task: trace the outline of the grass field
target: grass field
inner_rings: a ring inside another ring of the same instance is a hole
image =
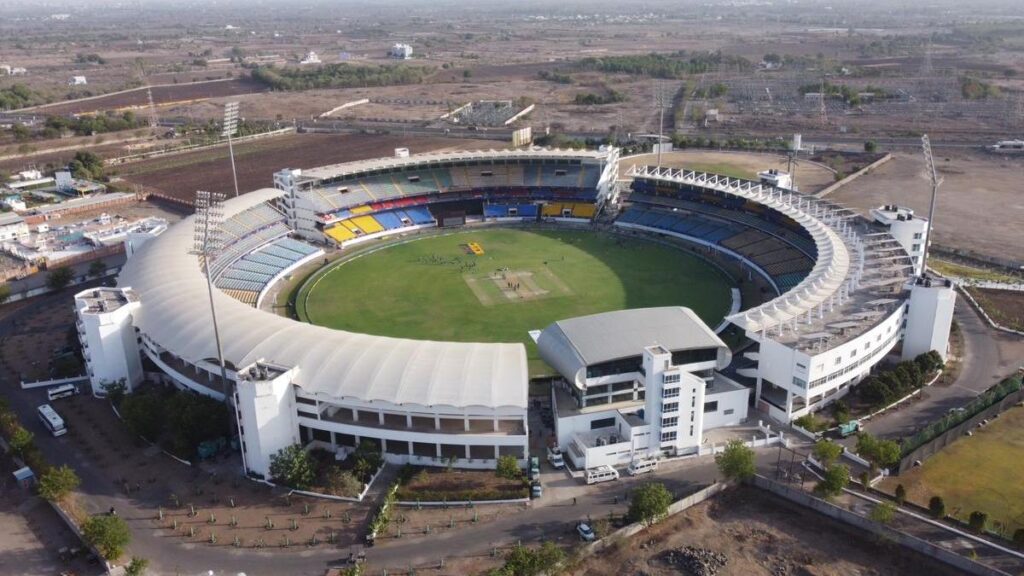
[[[898,477],[887,479],[885,485],[891,492],[899,482],[906,488],[909,500],[925,507],[932,495],[939,495],[944,499],[947,511],[964,520],[976,509],[988,513],[990,520],[1005,525],[1010,536],[1017,529],[1024,528],[1024,484],[1021,480],[1021,464],[1024,460],[1024,408],[1017,407],[1005,412],[985,427],[975,431],[974,435],[957,441],[927,461],[920,467],[911,470]]]
[[[536,231],[489,229],[419,239],[386,248],[336,265],[301,288],[296,308],[301,320],[334,328],[389,336],[452,341],[526,342],[532,376],[551,372],[540,359],[527,331],[543,328],[555,320],[617,309],[672,305],[689,306],[712,327],[719,323],[731,304],[730,280],[702,260],[660,244],[590,232],[566,230]],[[476,256],[465,249],[468,243],[478,243],[484,254]]]

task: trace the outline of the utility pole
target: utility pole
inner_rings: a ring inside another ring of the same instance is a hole
[[[923,249],[921,267],[921,274],[923,278],[927,273],[927,259],[934,229],[934,219],[938,189],[942,182],[942,179],[938,177],[933,156],[929,136],[926,134],[921,137],[922,145],[922,149],[926,164],[926,173],[929,178],[931,185],[931,194],[928,218],[928,227]]]
[[[230,102],[225,105],[222,136],[227,138],[229,146],[229,153],[232,171],[234,187],[234,196],[238,198],[239,192],[235,162],[233,151],[232,136],[237,132],[239,104],[236,100],[235,102]]]
[[[665,99],[664,86],[661,81],[655,83],[654,94],[654,103],[659,112],[659,124],[657,148],[657,166],[660,170],[661,164],[661,159],[663,139]]]

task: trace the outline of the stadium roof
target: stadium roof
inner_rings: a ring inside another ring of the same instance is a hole
[[[342,163],[301,170],[300,180],[320,180],[387,169],[405,168],[416,169],[430,169],[433,164],[450,164],[454,162],[478,160],[539,159],[565,159],[579,162],[584,160],[597,161],[606,159],[610,152],[606,150],[578,150],[532,147],[521,149],[514,149],[436,152],[416,154],[405,157],[377,158],[367,160]]]
[[[640,355],[646,346],[660,345],[672,351],[726,346],[718,337],[692,310],[682,307],[657,307],[615,311],[557,321],[543,330],[537,342],[541,356],[567,379],[574,380],[578,372],[587,366]]]
[[[299,369],[294,382],[309,393],[334,397],[426,406],[526,408],[528,376],[525,348],[522,344],[461,343],[409,340],[353,333],[302,323],[248,306],[216,289],[214,295],[225,359],[235,366],[246,366],[260,360]],[[127,262],[119,278],[119,286],[133,288],[143,305],[134,315],[135,325],[156,344],[192,363],[217,358],[206,286],[197,257],[189,254],[193,244],[193,217],[189,217],[149,242]],[[276,189],[263,189],[226,201],[224,210],[225,218],[284,194]]]

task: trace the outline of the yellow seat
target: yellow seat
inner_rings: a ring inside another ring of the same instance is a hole
[[[339,225],[326,230],[325,233],[331,238],[340,243],[350,239],[355,238],[355,234],[345,227]]]
[[[591,218],[594,216],[596,209],[595,205],[591,204],[578,203],[573,205],[572,210],[573,216],[579,218]]]
[[[373,211],[371,207],[363,205],[365,206],[354,207],[350,211],[351,213],[356,215],[365,214]]]
[[[366,234],[370,234],[383,231],[385,228],[371,216],[358,216],[351,219],[352,223],[356,225]]]

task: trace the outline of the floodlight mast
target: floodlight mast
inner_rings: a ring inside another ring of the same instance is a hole
[[[220,338],[216,312],[213,295],[213,281],[210,266],[211,261],[218,255],[220,247],[220,226],[223,221],[223,208],[224,194],[215,192],[197,191],[195,204],[196,216],[194,227],[194,248],[193,253],[203,258],[203,269],[206,279],[217,354],[222,380],[226,391],[228,381],[226,367]]]
[[[931,186],[931,194],[928,218],[928,228],[923,250],[921,266],[921,276],[924,277],[927,273],[927,259],[934,229],[934,219],[938,189],[942,182],[942,179],[938,177],[930,142],[928,135],[924,134],[921,139],[922,143],[922,149],[926,164],[927,174],[930,180]]]
[[[237,132],[238,122],[239,103],[236,101],[225,104],[222,137],[226,137],[229,145],[229,155],[231,164],[234,187],[234,196],[239,197],[239,190],[233,149],[232,136]]]

